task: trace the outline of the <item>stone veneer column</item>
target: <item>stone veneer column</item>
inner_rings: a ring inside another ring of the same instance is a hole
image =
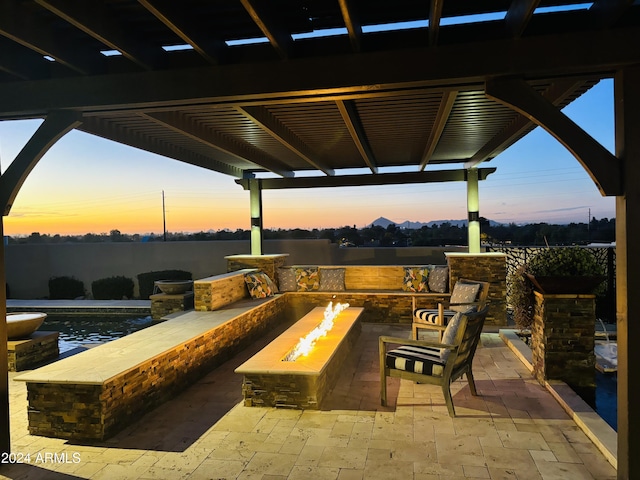
[[[532,352],[534,375],[542,385],[548,380],[561,380],[573,387],[584,388],[595,388],[595,358],[594,354],[595,334],[595,295],[577,294],[544,294],[535,291],[534,319],[532,329]]]
[[[282,267],[285,263],[288,254],[271,254],[267,255],[233,255],[224,257],[227,261],[227,272],[231,272],[248,268],[253,268],[261,270],[267,274],[274,282],[277,282],[277,277],[276,273],[278,268]]]
[[[445,252],[449,269],[450,292],[458,279],[463,278],[489,282],[489,291],[488,295],[489,311],[484,324],[502,326],[507,326],[506,303],[506,255],[501,253],[479,253]]]

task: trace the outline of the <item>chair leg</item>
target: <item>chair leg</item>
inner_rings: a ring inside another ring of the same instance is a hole
[[[466,374],[471,394],[474,396],[478,396],[473,375],[471,368],[469,368],[466,372]]]
[[[381,338],[379,341],[379,359],[380,381],[380,391],[381,405],[386,407],[387,401],[387,396],[386,373],[386,367],[385,362],[386,348]]]
[[[443,383],[442,388],[445,401],[448,411],[450,417],[455,417],[455,410],[450,389],[450,385],[444,384]]]

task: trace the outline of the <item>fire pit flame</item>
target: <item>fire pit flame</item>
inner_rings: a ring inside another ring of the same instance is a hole
[[[338,316],[341,311],[349,307],[348,303],[343,304],[337,303],[334,308],[333,302],[330,302],[324,312],[324,318],[321,323],[308,334],[300,339],[296,346],[291,350],[283,360],[286,361],[294,361],[300,357],[308,355],[310,353],[318,339],[324,337],[333,327],[335,318]]]

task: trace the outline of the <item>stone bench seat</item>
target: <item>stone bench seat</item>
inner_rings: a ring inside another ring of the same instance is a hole
[[[30,434],[72,439],[105,439],[122,429],[135,419],[181,391],[200,377],[244,348],[283,318],[285,303],[282,295],[263,299],[243,299],[213,311],[202,312],[192,311],[179,316],[16,377],[16,381],[27,382],[29,401],[29,430]]]

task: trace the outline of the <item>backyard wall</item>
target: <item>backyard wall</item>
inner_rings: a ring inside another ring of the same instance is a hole
[[[138,295],[137,275],[149,271],[176,269],[189,271],[197,279],[226,272],[227,264],[224,256],[250,253],[250,243],[246,241],[199,241],[195,242],[107,243],[33,244],[5,246],[6,277],[12,299],[35,299],[48,297],[48,278],[59,276],[72,276],[84,282],[85,288],[90,294],[92,281],[112,276],[125,276],[133,279],[135,284],[134,296]],[[446,264],[444,251],[466,251],[466,247],[343,248],[326,240],[273,240],[264,242],[264,254],[289,253],[286,264],[389,265]]]

